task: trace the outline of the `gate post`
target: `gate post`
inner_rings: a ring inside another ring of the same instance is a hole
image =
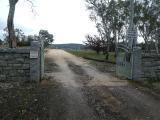
[[[33,41],[31,42],[30,55],[30,80],[33,81],[39,82],[41,78],[41,76],[40,73],[41,75],[40,68],[41,68],[40,65],[40,45],[38,41]]]
[[[140,79],[141,75],[141,50],[138,46],[137,48],[137,42],[138,34],[136,24],[135,26],[133,21],[134,17],[134,0],[130,0],[130,21],[126,36],[126,40],[122,43],[119,43],[119,45],[117,45],[117,49],[119,49],[119,48],[125,52],[121,53],[121,51],[118,51],[118,53],[116,63],[116,71],[117,75],[122,75],[126,77],[131,80]]]
[[[137,47],[134,47],[132,52],[131,61],[131,67],[132,65],[131,70],[131,79],[134,80],[140,80],[141,78],[141,67],[142,55],[141,48]]]
[[[41,66],[41,80],[44,76],[44,40],[42,39],[40,40],[41,44],[40,42],[41,45],[40,50],[40,57],[41,55],[40,60],[41,64],[40,62]]]

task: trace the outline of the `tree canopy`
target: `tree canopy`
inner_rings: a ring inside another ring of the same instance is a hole
[[[54,35],[50,34],[47,30],[40,30],[39,33],[39,39],[44,41],[44,47],[46,47],[54,41],[53,36]]]
[[[101,39],[105,40],[108,47],[108,49],[111,44],[111,43],[115,43],[119,41],[123,42],[126,38],[126,31],[128,27],[129,23],[130,11],[129,13],[130,0],[123,1],[121,0],[86,0],[87,6],[87,8],[90,12],[90,19],[96,23],[97,29],[98,32]],[[147,48],[148,44],[152,41],[153,41],[152,35],[154,30],[160,28],[160,4],[159,0],[145,0],[141,1],[135,1],[134,6],[134,24],[137,26],[139,35],[143,39]]]

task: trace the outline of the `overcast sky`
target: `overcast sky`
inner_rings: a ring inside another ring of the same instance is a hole
[[[47,30],[55,36],[55,42],[53,43],[83,43],[81,42],[85,40],[85,35],[88,34],[96,34],[96,29],[94,23],[90,21],[89,17],[89,13],[86,9],[85,2],[85,0],[34,0],[34,5],[35,5],[34,9],[34,13],[31,12],[31,5],[23,0],[19,0],[19,1],[16,7],[15,18],[15,27],[17,28],[21,28],[25,33],[26,34],[38,34],[39,29],[45,29]],[[0,0],[0,30],[2,30],[6,25],[7,18],[8,14],[8,8],[9,10],[8,4],[8,0]],[[0,31],[0,34],[2,34],[2,31]]]

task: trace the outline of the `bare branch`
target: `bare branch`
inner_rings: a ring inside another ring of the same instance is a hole
[[[33,0],[24,0],[30,3],[31,5],[31,10],[32,12],[36,17],[37,13],[34,8],[35,8],[35,6],[33,2]]]

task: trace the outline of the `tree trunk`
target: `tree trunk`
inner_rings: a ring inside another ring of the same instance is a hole
[[[145,51],[148,52],[150,51],[149,44],[148,45],[148,40],[145,36],[144,38],[145,44]]]
[[[14,48],[17,47],[16,36],[15,38],[14,24],[14,17],[16,2],[17,4],[18,0],[9,0],[10,8],[9,7],[9,12],[8,16],[7,25],[9,37],[9,46],[10,48]]]
[[[96,53],[99,54],[101,52],[98,50],[96,50]]]

